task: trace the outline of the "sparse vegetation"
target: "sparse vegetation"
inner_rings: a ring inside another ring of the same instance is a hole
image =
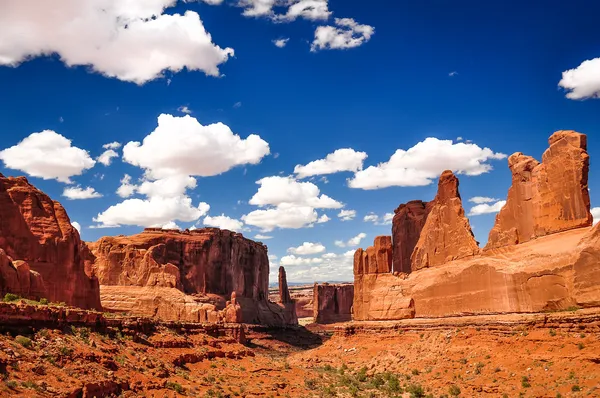
[[[522,376],[521,380],[521,384],[523,388],[527,388],[531,387],[531,385],[528,377],[526,376]]]
[[[32,347],[33,343],[32,340],[26,337],[22,336],[18,336],[15,338],[15,342],[28,349]]]
[[[449,387],[449,394],[452,396],[456,397],[460,395],[461,393],[461,391],[459,387],[455,385],[453,385]]]
[[[12,302],[17,301],[21,299],[21,297],[15,294],[10,293],[6,293],[3,299],[3,302],[9,303]]]

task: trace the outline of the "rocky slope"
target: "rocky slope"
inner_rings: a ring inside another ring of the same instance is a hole
[[[29,183],[25,177],[5,177],[0,174],[0,261],[0,294],[9,292],[37,299],[42,297],[54,302],[62,302],[83,308],[101,308],[98,279],[88,270],[87,274],[84,260],[88,254],[87,247],[83,244],[77,231],[72,225],[62,205],[55,201]]]

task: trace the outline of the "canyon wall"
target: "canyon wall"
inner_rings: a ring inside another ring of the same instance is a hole
[[[315,283],[313,292],[314,314],[314,323],[324,324],[351,321],[352,317],[352,310],[354,295],[354,284],[321,284]]]
[[[86,309],[101,309],[98,280],[91,271],[86,269],[84,259],[88,254],[87,248],[81,240],[78,232],[72,225],[62,205],[55,201],[29,183],[25,177],[5,177],[0,174],[0,248],[3,252],[0,256],[0,292],[20,294],[33,299],[45,298],[53,302],[61,302]]]
[[[234,293],[241,308],[243,321],[247,323],[259,323],[271,325],[297,324],[293,305],[281,306],[268,302],[268,287],[269,265],[266,245],[244,238],[241,234],[215,228],[207,228],[190,231],[167,230],[147,228],[141,234],[130,236],[106,237],[88,245],[95,258],[93,267],[100,281],[102,302],[107,309],[172,320],[205,320],[212,309],[210,305],[219,310],[225,307],[224,301]]]
[[[585,135],[570,131],[559,131],[552,135],[541,163],[520,153],[513,154],[508,161],[513,177],[506,204],[498,215],[485,251],[478,248],[462,206],[456,177],[448,171],[441,174],[436,197],[432,202],[413,201],[399,207],[393,221],[393,272],[382,272],[386,267],[370,264],[369,249],[356,251],[354,264],[355,284],[353,311],[355,320],[389,320],[415,317],[437,317],[459,315],[549,311],[565,309],[573,306],[591,307],[600,305],[600,225],[590,228],[592,222],[587,181],[589,165]]]

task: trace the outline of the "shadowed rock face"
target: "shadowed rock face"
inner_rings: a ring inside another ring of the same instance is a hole
[[[457,177],[450,171],[445,171],[439,179],[437,196],[429,205],[430,210],[411,258],[411,265],[412,271],[441,265],[449,261],[471,256],[479,252],[479,248],[473,234],[468,220],[464,212],[458,188],[459,184]]]
[[[411,260],[411,256],[418,241],[430,211],[432,202],[424,202],[420,200],[416,200],[401,205],[396,209],[392,224],[393,260],[393,272],[408,273],[412,272]]]
[[[98,280],[89,271],[86,275],[84,259],[88,254],[87,248],[81,240],[78,232],[71,224],[65,210],[60,203],[53,201],[45,194],[30,184],[25,177],[6,178],[0,174],[0,247],[11,260],[18,270],[20,286],[10,286],[10,278],[5,281],[4,292],[27,292],[35,298],[42,295],[50,301],[61,302],[87,309],[101,309]],[[28,288],[21,283],[27,273],[34,287],[30,283]],[[43,279],[43,290],[39,285]],[[18,263],[19,259],[27,264]]]
[[[541,163],[529,156],[518,153],[511,155],[507,161],[512,174],[512,184],[509,190],[506,204],[497,216],[495,225],[490,232],[486,249],[494,248],[522,243],[554,233],[592,225],[588,184],[589,158],[587,152],[587,140],[585,135],[572,131],[558,131],[549,138],[549,148],[544,152]]]
[[[324,324],[350,321],[352,318],[352,309],[354,297],[354,285],[349,284],[343,285],[319,284],[315,283],[313,292],[314,314],[314,319],[316,323]]]

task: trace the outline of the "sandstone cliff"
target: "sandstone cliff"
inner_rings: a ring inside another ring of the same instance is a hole
[[[437,196],[428,206],[430,210],[411,258],[411,265],[412,271],[440,265],[453,260],[475,255],[479,250],[478,244],[475,240],[468,220],[465,214],[459,192],[459,180],[451,171],[445,171],[439,179]]]
[[[314,322],[322,324],[351,321],[352,317],[352,308],[354,296],[354,285],[350,284],[342,284],[338,285],[326,284],[319,284],[315,283],[313,292],[314,314]]]
[[[298,323],[298,318],[296,310],[296,305],[295,301],[291,298],[289,290],[287,283],[287,278],[285,269],[282,265],[279,268],[278,280],[279,286],[279,301],[283,307],[284,311],[285,320],[285,324],[294,325]]]
[[[70,220],[61,204],[52,200],[45,194],[29,183],[25,177],[7,178],[0,174],[0,247],[11,260],[13,266],[18,269],[19,281],[15,286],[15,279],[3,273],[4,281],[2,291],[8,292],[30,293],[25,295],[36,299],[42,295],[49,300],[55,302],[62,302],[83,308],[101,309],[98,280],[90,273],[86,274],[83,257],[87,249],[80,239],[79,233],[71,224]],[[29,287],[23,284],[28,274],[30,281]],[[43,288],[39,285],[43,279]]]
[[[374,241],[374,245],[369,247],[365,250],[359,249],[355,252],[354,259],[354,275],[367,274],[389,273],[392,269],[392,242],[390,236],[377,236]]]
[[[554,233],[592,225],[588,184],[589,156],[587,152],[587,139],[585,135],[571,131],[558,131],[549,138],[549,148],[544,152],[541,163],[531,157],[518,152],[509,157],[508,164],[512,174],[512,185],[509,190],[506,204],[497,216],[495,225],[490,232],[486,249],[518,244],[526,242],[536,238]]]
[[[433,202],[424,202],[420,200],[416,200],[401,205],[396,209],[392,224],[393,262],[393,272],[408,273],[412,272],[411,259],[412,254],[416,246],[432,206]]]
[[[296,324],[297,320],[289,308],[268,302],[268,285],[269,265],[266,246],[244,238],[241,234],[215,228],[207,228],[190,231],[165,230],[147,227],[142,233],[131,236],[106,237],[89,245],[95,259],[92,265],[100,280],[102,301],[107,309],[173,320],[206,320],[213,308],[219,310],[225,307],[225,299],[236,293],[235,302],[240,304],[243,322],[276,325]]]

